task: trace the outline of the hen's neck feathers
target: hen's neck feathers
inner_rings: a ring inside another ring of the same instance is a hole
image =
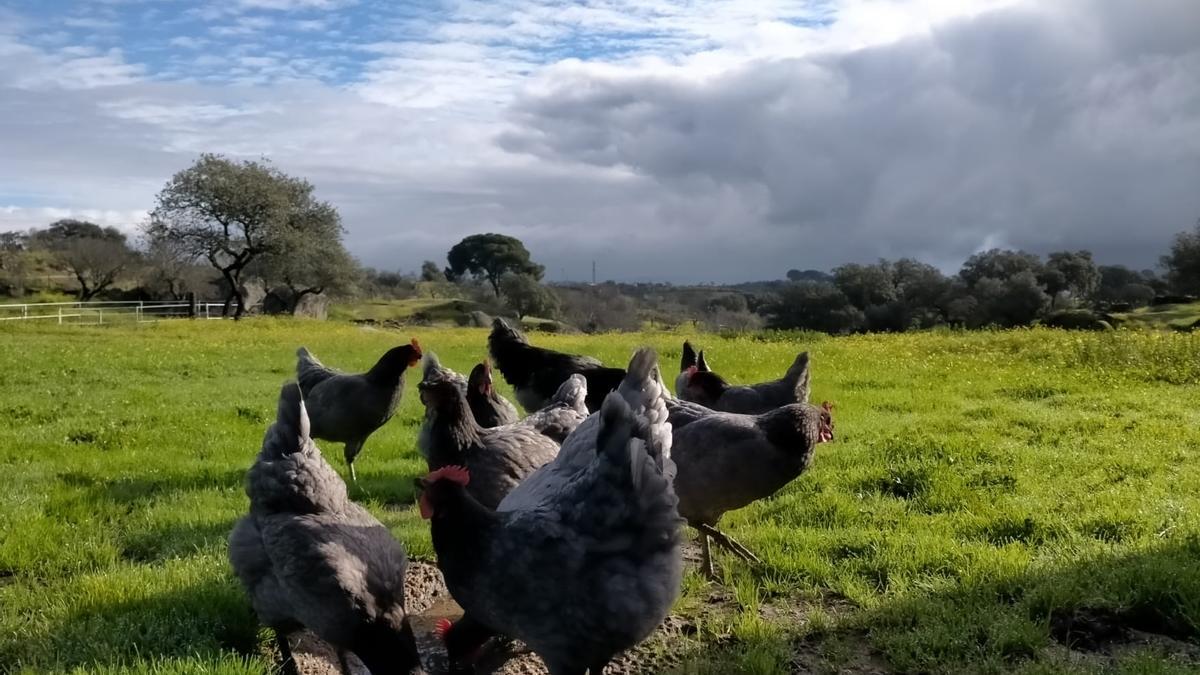
[[[447,400],[439,402],[434,410],[431,431],[433,449],[430,460],[435,466],[440,466],[463,462],[462,455],[468,448],[479,443],[481,429],[470,410],[464,395],[459,392]]]
[[[394,348],[385,353],[365,375],[366,379],[375,384],[390,386],[398,385],[403,379],[411,358],[411,347],[404,346]]]
[[[758,416],[757,424],[772,445],[797,453],[802,457],[806,455],[811,458],[811,452],[819,442],[820,434],[820,414],[816,408],[805,404],[792,404]]]
[[[481,563],[481,553],[487,549],[487,540],[502,527],[502,516],[480,504],[462,485],[447,486],[442,498],[437,505],[431,521],[431,536],[441,570],[449,577],[460,579]]]

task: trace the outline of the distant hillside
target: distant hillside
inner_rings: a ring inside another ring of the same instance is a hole
[[[1119,320],[1123,326],[1133,328],[1165,328],[1183,330],[1200,326],[1200,302],[1186,304],[1167,304],[1140,308],[1129,312],[1112,315]]]

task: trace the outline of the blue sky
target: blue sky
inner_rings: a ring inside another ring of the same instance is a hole
[[[1170,237],[1200,216],[1200,34],[1200,3],[1184,0],[1034,2],[1030,0],[596,0],[584,3],[520,0],[397,3],[372,0],[105,0],[0,2],[0,230],[36,227],[70,214],[135,231],[167,178],[203,152],[271,159],[286,171],[307,177],[343,214],[350,250],[374,267],[414,270],[424,258],[441,259],[457,238],[484,230],[519,235],[547,268],[584,279],[597,258],[601,276],[651,280],[735,280],[779,276],[790,267],[828,268],[845,261],[911,255],[950,268],[982,246],[1005,245],[1040,251],[1089,247],[1101,257],[1149,266]]]

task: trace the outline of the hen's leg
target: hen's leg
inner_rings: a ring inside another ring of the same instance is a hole
[[[705,532],[701,530],[698,535],[702,556],[701,569],[704,575],[709,579],[714,581],[717,580],[711,557],[710,542],[709,537]]]
[[[710,525],[702,524],[698,528],[702,534],[707,535],[734,554],[746,561],[757,564],[762,562],[756,555],[744,546],[734,540],[730,537]]]
[[[477,621],[469,614],[465,614],[457,621],[452,623],[443,636],[443,640],[452,670],[467,666],[467,670],[483,657],[488,640],[499,635],[496,631]]]
[[[347,660],[345,651],[341,649],[337,649],[337,656],[340,670],[343,675],[354,675],[353,671],[350,666]]]
[[[352,441],[346,443],[344,447],[344,457],[351,475],[352,481],[357,482],[356,472],[353,465],[354,460],[361,450],[363,443],[362,441]]]
[[[280,653],[280,663],[282,672],[286,675],[300,675],[295,660],[291,651],[289,642],[286,634],[278,630],[274,630],[277,647]]]

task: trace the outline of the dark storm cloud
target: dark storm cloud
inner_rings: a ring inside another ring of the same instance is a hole
[[[618,232],[691,231],[690,237],[661,238],[677,255],[638,257],[625,245],[626,259],[611,261],[629,276],[748,278],[779,275],[789,267],[829,267],[844,261],[910,255],[951,267],[982,246],[1014,246],[1039,252],[1090,247],[1101,260],[1151,267],[1174,233],[1190,226],[1200,214],[1200,31],[1200,2],[1163,0],[1137,3],[1090,2],[1006,9],[947,24],[930,35],[856,51],[749,64],[710,80],[684,79],[668,72],[642,74],[566,65],[549,74],[542,86],[520,98],[511,110],[512,127],[498,139],[501,147],[585,174],[588,167],[634,173],[610,198],[629,202],[606,223],[566,208],[567,221]],[[547,246],[562,238],[546,234]]]

